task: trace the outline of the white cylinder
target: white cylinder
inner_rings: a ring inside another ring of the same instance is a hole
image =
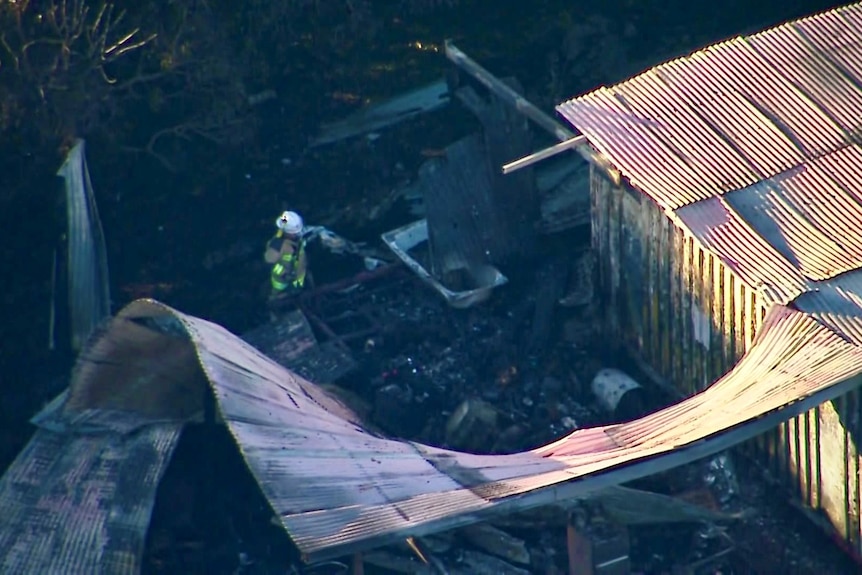
[[[611,413],[615,413],[624,397],[627,393],[641,389],[641,385],[627,374],[620,370],[612,368],[605,368],[598,371],[591,383],[591,390],[598,400],[601,406]]]

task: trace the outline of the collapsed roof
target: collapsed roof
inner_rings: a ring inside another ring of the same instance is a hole
[[[780,305],[772,308],[753,348],[728,375],[703,392],[636,421],[576,431],[549,446],[511,455],[473,455],[380,436],[367,430],[357,416],[323,390],[279,364],[222,327],[151,300],[138,300],[125,307],[96,334],[78,359],[68,391],[35,420],[40,429],[0,482],[0,506],[5,520],[0,533],[0,563],[11,572],[44,572],[59,564],[118,573],[137,573],[156,488],[185,422],[200,420],[207,408],[204,390],[211,389],[215,419],[227,426],[250,471],[286,531],[308,562],[377,547],[414,536],[458,527],[498,515],[552,503],[671,468],[728,448],[858,385],[862,364],[862,350],[807,314]]]

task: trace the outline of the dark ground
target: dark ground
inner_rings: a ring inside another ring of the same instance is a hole
[[[255,109],[261,128],[256,140],[239,148],[212,149],[201,143],[180,143],[170,148],[180,172],[171,173],[151,157],[139,156],[108,164],[99,159],[108,155],[97,139],[89,142],[88,157],[108,243],[114,310],[139,296],[152,296],[190,314],[212,319],[239,334],[266,318],[262,300],[268,272],[260,260],[260,247],[270,234],[273,216],[288,206],[301,209],[312,223],[323,222],[354,239],[375,239],[392,221],[366,222],[369,212],[399,178],[398,164],[408,173],[428,155],[467,131],[465,115],[446,111],[386,133],[372,142],[364,138],[304,154],[305,144],[320,123],[342,117],[368,98],[384,97],[437,78],[448,65],[443,54],[432,49],[448,37],[498,76],[515,75],[526,88],[528,97],[547,111],[560,100],[622,79],[645,68],[733,34],[748,32],[841,3],[822,0],[685,2],[636,2],[625,0],[581,5],[555,0],[538,4],[514,1],[487,3],[419,0],[410,17],[384,17],[345,37],[343,50],[313,54],[296,47],[293,62],[271,87],[280,97]],[[58,237],[55,222],[57,183],[50,172],[33,173],[32,166],[45,166],[23,146],[16,156],[0,160],[0,188],[17,192],[0,194],[0,228],[7,234],[0,250],[0,265],[6,270],[0,326],[0,383],[5,387],[0,402],[0,465],[5,467],[32,432],[26,420],[63,385],[50,382],[68,370],[70,355],[46,351],[51,253]]]

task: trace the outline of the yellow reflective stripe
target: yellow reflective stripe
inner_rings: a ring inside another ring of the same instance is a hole
[[[305,241],[301,241],[298,247],[294,253],[290,253],[282,254],[278,262],[273,265],[271,272],[271,283],[274,290],[281,291],[292,285],[294,287],[299,288],[303,286],[306,274],[304,270],[300,276],[295,277],[291,280],[285,281],[289,277],[298,271],[299,259],[305,251]]]

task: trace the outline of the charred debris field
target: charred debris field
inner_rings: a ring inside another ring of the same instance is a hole
[[[721,38],[828,7],[827,3],[728,4],[725,8],[672,3],[613,2],[602,10],[552,2],[528,9],[523,2],[503,2],[491,13],[481,3],[412,0],[382,9],[373,2],[289,3],[284,14],[260,0],[234,18],[224,18],[218,1],[205,9],[179,1],[176,13],[131,9],[131,16],[160,18],[158,29],[141,29],[136,40],[154,42],[129,51],[135,65],[118,59],[106,73],[126,74],[125,92],[105,92],[98,70],[38,68],[40,81],[52,90],[51,73],[88,79],[39,103],[27,96],[25,69],[1,89],[3,170],[11,176],[1,195],[3,228],[13,231],[0,253],[11,278],[4,294],[3,421],[1,455],[7,464],[32,432],[25,420],[61,388],[71,357],[45,351],[51,256],[57,241],[53,174],[70,136],[88,137],[93,177],[107,237],[115,308],[137,297],[153,297],[266,344],[269,330],[290,318],[289,312],[265,306],[268,271],[260,256],[276,215],[289,207],[353,240],[379,245],[380,234],[421,216],[423,207],[409,191],[421,165],[482,125],[457,102],[394,126],[315,148],[307,146],[322,126],[367,105],[442,78],[448,66],[441,52],[443,37],[451,37],[500,76],[517,78],[529,99],[546,111],[559,101]],[[328,389],[387,435],[474,452],[509,453],[541,445],[574,429],[634,417],[675,399],[650,384],[648,375],[596,337],[596,294],[592,293],[589,230],[580,227],[544,240],[537,256],[505,271],[509,281],[485,303],[458,311],[403,267],[308,298],[300,305],[315,336],[351,361],[334,365]],[[608,562],[624,557],[630,572],[739,573],[757,572],[852,573],[854,567],[775,493],[753,465],[724,455],[628,486],[697,507],[697,520],[659,522],[646,502],[636,514],[613,498],[557,508],[420,540],[428,564],[406,545],[368,553],[365,573],[566,573],[566,523],[576,516],[582,529],[602,541]],[[160,488],[144,554],[146,573],[347,573],[349,560],[300,568],[281,529],[273,524],[267,505],[226,438],[189,429]],[[311,252],[317,285],[335,282],[362,270],[354,259]],[[203,474],[196,460],[204,443],[221,455],[216,477]],[[602,377],[620,378],[631,392],[618,402],[601,392]],[[40,113],[30,126],[8,120],[16,113]],[[191,21],[191,39],[183,52],[180,29]],[[94,93],[106,108],[81,107]],[[4,30],[17,22],[4,5]],[[214,37],[194,35],[209,25]]]

